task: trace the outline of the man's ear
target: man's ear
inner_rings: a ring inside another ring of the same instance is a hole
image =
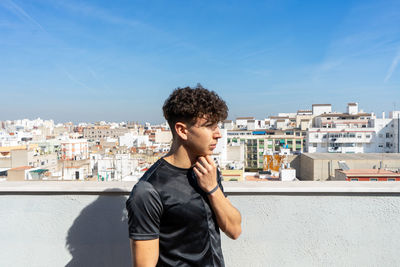
[[[187,125],[185,123],[181,122],[176,122],[175,125],[175,131],[178,137],[181,138],[181,139],[186,141],[187,139]]]

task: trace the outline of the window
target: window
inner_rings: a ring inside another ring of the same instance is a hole
[[[350,181],[358,181],[358,178],[351,178]]]
[[[318,138],[318,134],[315,134],[314,137],[317,138]]]
[[[392,178],[388,178],[387,181],[396,181],[396,179]]]
[[[317,143],[313,143],[313,147],[317,148],[315,147],[317,147]]]
[[[379,134],[379,138],[382,138],[383,136],[383,134]]]
[[[390,134],[388,133],[386,133],[386,138],[389,138],[390,136]]]
[[[371,178],[370,181],[377,181],[379,180],[375,178]]]
[[[366,134],[366,138],[370,138],[372,136],[370,134]]]

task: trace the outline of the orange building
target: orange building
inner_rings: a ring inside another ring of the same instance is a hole
[[[357,181],[400,181],[400,173],[393,172],[388,170],[380,169],[359,169],[343,170],[339,169],[335,171],[335,176],[336,180]]]

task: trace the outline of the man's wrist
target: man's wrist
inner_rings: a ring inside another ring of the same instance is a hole
[[[217,191],[219,187],[218,183],[214,188],[207,192],[205,193],[208,195],[210,195]]]

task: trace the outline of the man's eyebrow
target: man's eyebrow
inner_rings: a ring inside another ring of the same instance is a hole
[[[217,124],[216,122],[212,121],[207,121],[201,126],[211,126]]]

